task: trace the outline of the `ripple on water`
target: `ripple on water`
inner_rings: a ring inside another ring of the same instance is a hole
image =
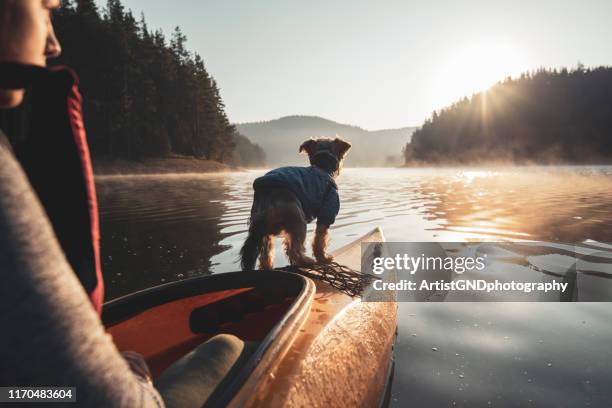
[[[405,406],[408,401],[416,406],[521,406],[525,405],[578,406],[587,401],[594,406],[609,406],[612,397],[609,385],[612,381],[611,326],[612,311],[607,304],[569,304],[491,303],[434,304],[402,303],[399,307],[399,338],[396,350],[396,367],[392,406]],[[548,242],[552,252],[558,254],[572,247],[587,254],[580,267],[593,273],[607,273],[600,268],[602,259],[608,263],[612,252],[612,167],[575,167],[502,168],[477,170],[455,169],[346,169],[339,180],[342,209],[332,233],[332,247],[343,245],[376,225],[382,226],[389,241],[539,240]],[[97,179],[100,200],[103,260],[110,298],[142,288],[191,276],[237,270],[238,250],[245,237],[252,196],[251,185],[261,170],[237,174],[134,177],[105,177]],[[275,262],[283,262],[279,244]],[[583,283],[597,289],[597,280]]]

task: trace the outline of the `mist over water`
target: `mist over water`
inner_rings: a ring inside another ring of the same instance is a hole
[[[569,406],[611,406],[612,394],[609,385],[612,381],[612,304],[505,303],[400,303],[399,308],[399,336],[396,348],[396,369],[391,406]],[[548,242],[552,245],[588,243],[604,247],[612,241],[612,166],[566,166],[480,169],[345,169],[338,182],[342,202],[340,214],[332,231],[332,248],[348,243],[376,226],[381,226],[388,241],[470,241],[535,240]],[[251,183],[262,171],[228,174],[101,177],[97,179],[101,210],[102,250],[108,299],[140,289],[191,276],[237,270],[238,249],[245,237],[252,196]],[[284,258],[277,244],[276,265],[284,264]]]

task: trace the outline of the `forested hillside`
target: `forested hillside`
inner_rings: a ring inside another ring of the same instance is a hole
[[[143,15],[137,21],[130,11],[125,9],[120,0],[108,0],[104,9],[99,9],[94,0],[63,0],[61,7],[54,17],[54,26],[63,49],[62,56],[52,63],[65,64],[75,68],[81,79],[81,91],[84,97],[84,114],[93,155],[99,157],[136,159],[150,157],[164,157],[174,154],[203,158],[238,165],[261,164],[264,156],[261,149],[245,140],[229,122],[217,83],[207,71],[202,56],[187,50],[185,36],[178,26],[168,39],[160,30],[149,30]]]
[[[412,140],[403,150],[407,165],[422,163],[464,163],[506,161],[518,163],[612,163],[612,68],[604,67],[589,69],[580,66],[573,70],[542,70],[513,79],[502,81],[487,91],[473,95],[437,112],[414,133]]]

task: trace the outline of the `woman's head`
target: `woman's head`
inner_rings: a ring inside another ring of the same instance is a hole
[[[51,11],[59,6],[59,0],[0,0],[0,62],[10,62],[28,65],[45,66],[47,58],[58,56],[62,50],[55,35],[51,21]],[[0,108],[10,108],[19,105],[23,98],[23,90],[0,89]]]

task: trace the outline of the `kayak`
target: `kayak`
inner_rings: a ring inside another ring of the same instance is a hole
[[[220,333],[234,335],[249,345],[247,358],[241,358],[240,366],[233,368],[206,402],[207,406],[360,406],[385,406],[388,402],[393,371],[393,350],[396,334],[397,305],[395,301],[369,302],[348,295],[322,281],[294,273],[273,270],[224,273],[188,279],[144,290],[109,302],[104,305],[103,320],[119,351],[133,350],[143,355],[149,366],[154,380],[181,358]],[[359,270],[361,265],[361,242],[384,242],[383,231],[377,228],[332,253],[337,263]]]

